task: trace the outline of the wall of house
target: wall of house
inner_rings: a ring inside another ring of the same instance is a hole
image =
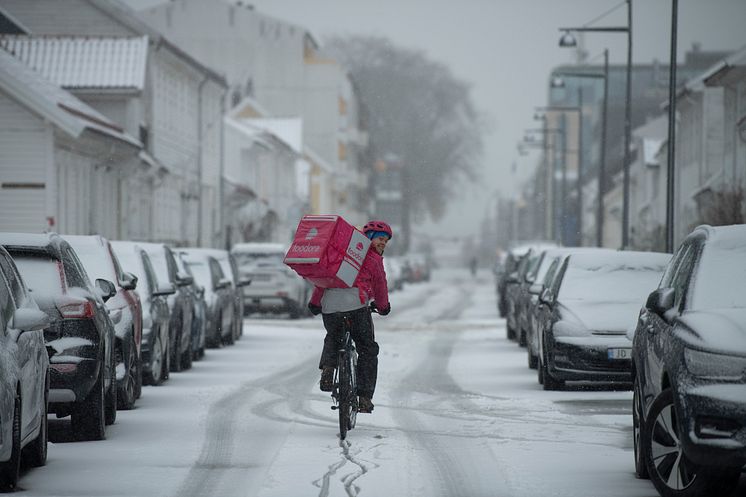
[[[2,7],[35,34],[82,35],[132,36],[133,32],[111,18],[102,11],[94,7],[91,2],[83,0],[3,0]]]
[[[0,171],[0,231],[40,232],[48,228],[47,216],[57,217],[54,201],[56,189],[53,174],[53,133],[51,127],[0,90]]]

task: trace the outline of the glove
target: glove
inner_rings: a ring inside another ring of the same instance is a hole
[[[391,310],[391,306],[389,303],[389,305],[382,309],[378,310],[379,315],[385,316],[389,314]]]
[[[307,306],[310,312],[315,316],[316,316],[322,312],[322,307],[311,303],[309,302]]]

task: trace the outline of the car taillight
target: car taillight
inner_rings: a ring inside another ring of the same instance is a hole
[[[58,302],[56,306],[63,318],[90,318],[94,315],[92,302],[85,300],[78,301]]]

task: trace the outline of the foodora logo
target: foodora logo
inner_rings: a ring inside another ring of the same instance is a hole
[[[305,237],[306,240],[310,240],[314,238],[318,235],[318,231],[317,228],[313,227],[308,231],[308,232]]]

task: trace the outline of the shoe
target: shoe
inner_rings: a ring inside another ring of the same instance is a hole
[[[361,413],[370,413],[374,410],[374,405],[370,399],[366,397],[359,397],[359,401],[358,412]]]
[[[324,392],[329,392],[333,391],[333,386],[334,368],[330,366],[324,366],[321,373],[320,384],[320,390]]]

